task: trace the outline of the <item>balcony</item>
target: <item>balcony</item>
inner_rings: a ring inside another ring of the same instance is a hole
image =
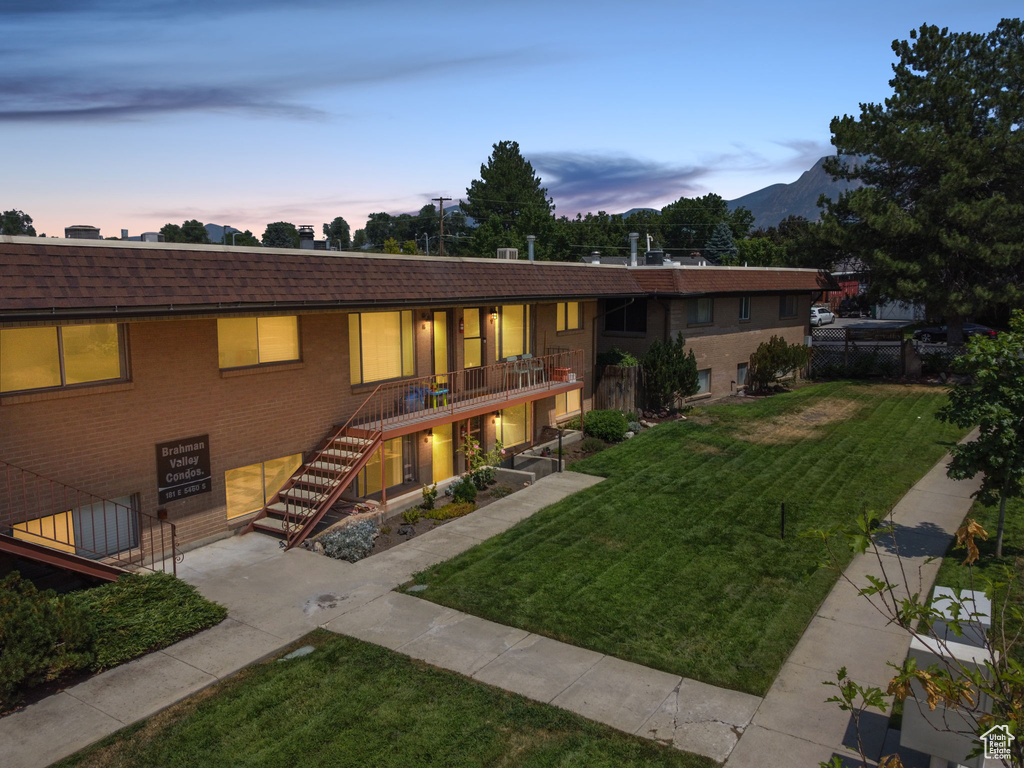
[[[350,425],[372,432],[380,431],[385,440],[461,419],[465,419],[583,388],[584,351],[577,349],[522,359],[504,361],[491,365],[382,384],[365,400]]]

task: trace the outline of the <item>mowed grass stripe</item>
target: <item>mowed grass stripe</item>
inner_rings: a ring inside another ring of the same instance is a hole
[[[851,522],[864,507],[886,512],[962,433],[932,418],[946,398],[943,389],[833,383],[753,402],[698,408],[687,421],[664,424],[581,463],[581,470],[608,477],[606,481],[549,507],[506,533],[415,577],[429,588],[419,596],[474,614],[681,675],[757,694],[764,693],[836,577],[816,567],[826,556],[819,540],[798,536],[801,531]],[[779,539],[779,503],[787,503],[787,536]]]

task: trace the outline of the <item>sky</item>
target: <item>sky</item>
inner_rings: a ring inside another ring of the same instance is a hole
[[[714,192],[730,200],[774,183],[793,181],[831,150],[829,120],[886,98],[894,55],[890,44],[924,23],[983,33],[1020,11],[1020,0],[863,0],[859,3],[680,0],[619,2],[560,0],[448,4],[383,0],[0,0],[0,137],[6,150],[0,176],[0,210],[19,209],[32,216],[37,232],[56,236],[73,223],[99,226],[103,236],[134,235],[193,218],[262,234],[267,223],[282,220],[317,228],[340,215],[356,230],[371,212],[412,213],[438,196],[460,199],[498,140],[516,140],[554,199],[557,215],[663,206],[677,199]]]

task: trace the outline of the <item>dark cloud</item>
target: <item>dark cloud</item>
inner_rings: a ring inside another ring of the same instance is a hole
[[[75,88],[59,78],[38,77],[31,80],[0,80],[0,122],[63,121],[129,119],[165,113],[186,112],[240,111],[251,115],[297,119],[324,119],[325,113],[307,106],[279,100],[269,93],[250,88],[185,85],[171,88],[151,88],[109,87]]]
[[[823,156],[835,154],[835,149],[831,144],[813,140],[806,140],[794,139],[774,142],[794,152],[794,156],[783,165],[776,167],[802,171],[808,170]]]
[[[699,180],[713,169],[708,166],[680,166],[619,155],[576,153],[540,153],[529,155],[529,159],[557,204],[557,213],[568,215],[606,210],[610,213],[620,213],[632,207],[652,206],[661,201],[677,199],[682,196],[693,196],[701,193]]]

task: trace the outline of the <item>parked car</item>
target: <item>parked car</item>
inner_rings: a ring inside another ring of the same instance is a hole
[[[811,306],[810,323],[811,326],[820,326],[826,324],[830,324],[835,322],[835,315],[826,307]]]
[[[947,335],[948,329],[946,325],[928,327],[916,330],[913,334],[913,339],[924,343],[945,343],[947,340]],[[963,328],[964,338],[981,335],[995,337],[998,331],[982,325],[971,323],[964,323]]]

